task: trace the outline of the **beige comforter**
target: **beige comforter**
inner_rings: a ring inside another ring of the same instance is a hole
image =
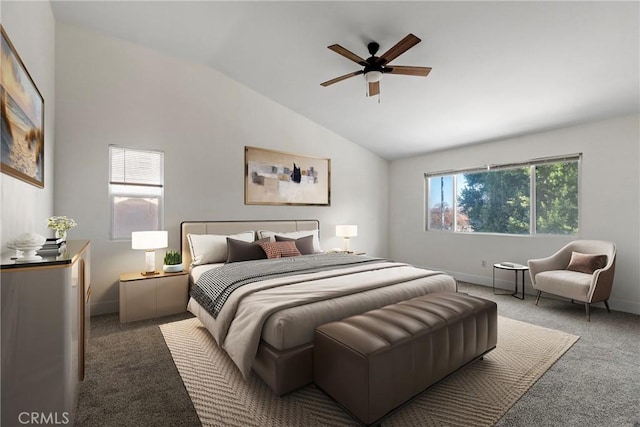
[[[214,322],[203,321],[219,345],[226,350],[245,378],[249,375],[258,347],[264,323],[270,315],[282,309],[339,297],[404,282],[426,280],[432,276],[444,273],[416,268],[407,264],[390,262],[360,265],[330,271],[296,275],[288,277],[266,280],[246,285],[234,291],[228,299]],[[190,301],[190,310],[197,315],[199,310],[193,310],[194,301]],[[448,287],[442,291],[452,291],[451,287]]]

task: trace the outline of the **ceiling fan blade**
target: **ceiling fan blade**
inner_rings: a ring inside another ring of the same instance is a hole
[[[346,79],[363,73],[363,70],[358,70],[358,71],[347,74],[330,80],[325,82],[321,83],[322,86],[326,87],[330,85],[341,81]]]
[[[371,82],[367,85],[369,85],[369,91],[368,95],[371,96],[378,95],[380,92],[380,86],[379,81],[375,82]]]
[[[366,61],[362,58],[352,52],[341,46],[337,44],[332,45],[327,47],[331,50],[363,66],[367,65]]]
[[[418,37],[412,34],[411,33],[391,48],[380,57],[380,65],[384,65],[389,62],[396,58],[421,41]]]
[[[430,72],[432,68],[430,67],[406,66],[393,66],[387,68],[391,71],[384,71],[393,74],[406,75],[417,76],[422,76],[426,77]]]

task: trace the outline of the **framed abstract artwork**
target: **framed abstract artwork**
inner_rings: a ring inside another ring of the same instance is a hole
[[[0,83],[1,143],[1,163],[0,168],[2,172],[41,188],[44,188],[44,100],[6,33],[4,27],[0,26],[2,38],[0,52],[2,64]]]
[[[312,205],[325,206],[330,206],[330,159],[315,157],[245,146],[245,205],[297,205],[308,206]]]

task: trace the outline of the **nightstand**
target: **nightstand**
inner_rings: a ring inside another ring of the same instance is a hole
[[[125,273],[120,276],[119,288],[120,292],[120,322],[124,323],[168,315],[186,311],[188,288],[188,273],[183,271],[178,273],[161,273],[150,276],[144,276],[140,272],[130,273]]]

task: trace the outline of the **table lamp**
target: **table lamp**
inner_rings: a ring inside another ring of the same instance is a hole
[[[345,252],[350,252],[350,237],[357,237],[357,225],[336,225],[336,236],[343,237],[343,246],[342,250]]]
[[[168,244],[168,231],[141,231],[139,232],[132,232],[132,249],[145,250],[145,263],[146,267],[144,272],[140,273],[143,275],[151,275],[160,274],[155,269],[155,249],[167,248]]]

